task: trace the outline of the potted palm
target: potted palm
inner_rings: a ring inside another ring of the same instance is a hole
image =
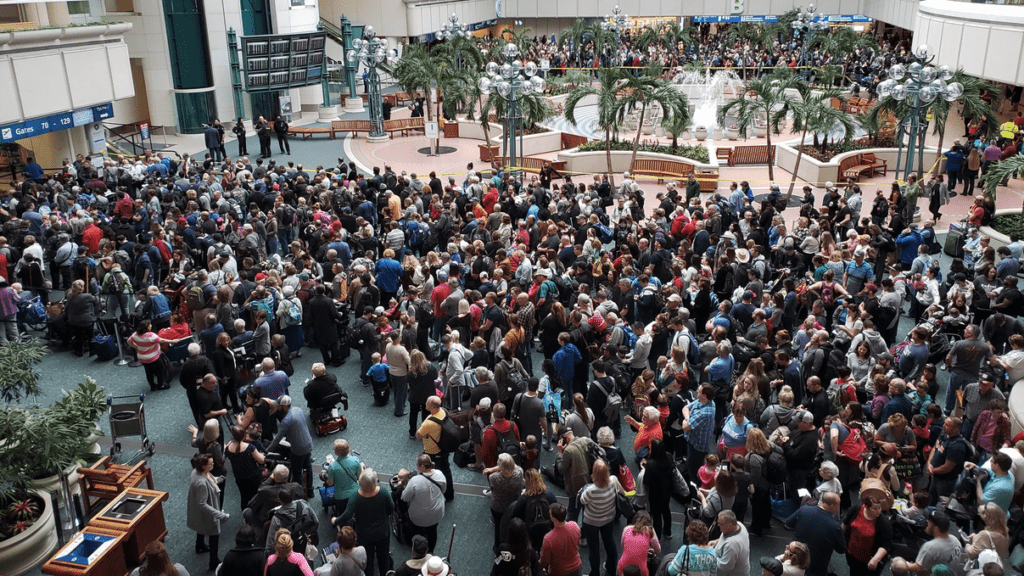
[[[107,409],[104,390],[87,376],[83,382],[65,394],[61,400],[46,408],[36,405],[25,407],[8,405],[0,414],[0,512],[0,574],[16,576],[24,573],[49,556],[57,547],[56,529],[50,493],[59,490],[61,474],[69,474],[69,485],[77,487],[74,469],[96,456],[94,448],[98,420]],[[17,367],[5,366],[0,370],[0,378],[20,376],[34,383],[37,376],[31,368],[41,356],[25,352],[17,357],[20,363]],[[0,380],[0,390],[15,390],[20,388],[10,381]],[[20,387],[22,396],[32,391],[23,381]]]

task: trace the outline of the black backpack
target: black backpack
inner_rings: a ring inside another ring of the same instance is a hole
[[[772,486],[784,484],[787,478],[787,470],[785,457],[782,452],[773,449],[768,455],[763,457],[764,462],[762,470],[762,473],[766,481]]]
[[[461,442],[461,435],[459,427],[449,415],[447,413],[443,419],[439,419],[433,415],[428,420],[438,423],[441,429],[440,436],[437,444],[440,450],[445,453],[453,453],[458,449]]]
[[[525,523],[530,533],[547,533],[551,528],[551,524],[549,514],[549,508],[550,504],[545,494],[541,494],[529,497],[528,496],[525,507]]]
[[[510,423],[509,431],[503,434],[491,426],[490,427],[497,436],[498,452],[509,454],[513,459],[517,465],[521,465],[522,461],[522,457],[520,443],[516,437],[512,428],[513,424]]]

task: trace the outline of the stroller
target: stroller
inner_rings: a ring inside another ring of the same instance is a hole
[[[403,478],[401,473],[391,477],[389,484],[394,505],[394,510],[391,524],[393,533],[397,541],[407,546],[411,544],[413,534],[411,529],[412,525],[409,515],[409,504],[402,500],[402,495],[410,477]]]

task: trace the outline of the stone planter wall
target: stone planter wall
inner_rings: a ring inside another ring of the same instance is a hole
[[[989,226],[980,226],[981,233],[990,237],[990,244],[994,249],[1010,244],[1010,240],[1008,236],[1000,232]],[[1010,208],[1008,209],[997,209],[993,216],[999,216],[1007,214],[1021,214],[1020,208]],[[1024,405],[1022,405],[1022,413],[1024,413]]]
[[[606,151],[580,152],[576,148],[558,153],[558,159],[566,161],[566,169],[572,172],[595,173],[604,173],[608,171]],[[702,164],[690,159],[664,154],[638,151],[636,159],[646,159],[667,160],[692,164],[698,169],[717,169],[719,164]],[[620,174],[628,169],[631,157],[631,151],[612,151],[612,172]],[[713,156],[710,161],[716,162]]]
[[[848,157],[863,153],[874,153],[876,157],[887,161],[890,175],[895,168],[899,149],[893,148],[874,148],[858,150],[841,154],[834,157],[828,162],[821,162],[806,154],[801,157],[798,178],[814,185],[821,186],[828,181],[839,183],[842,179],[839,169],[841,162]],[[792,173],[795,166],[798,153],[797,147],[799,139],[777,144],[776,155],[776,165]],[[935,147],[925,149],[924,153],[933,158],[936,151]],[[925,158],[926,171],[930,166],[929,156]],[[940,170],[944,169],[944,161],[939,166]]]

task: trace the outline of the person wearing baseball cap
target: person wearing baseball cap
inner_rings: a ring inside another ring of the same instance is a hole
[[[891,569],[893,576],[905,576],[909,574],[927,574],[940,565],[947,565],[954,560],[958,560],[962,562],[963,546],[959,539],[950,534],[950,520],[944,511],[932,510],[926,517],[927,521],[926,533],[933,538],[922,545],[913,563],[898,556],[893,559]]]

